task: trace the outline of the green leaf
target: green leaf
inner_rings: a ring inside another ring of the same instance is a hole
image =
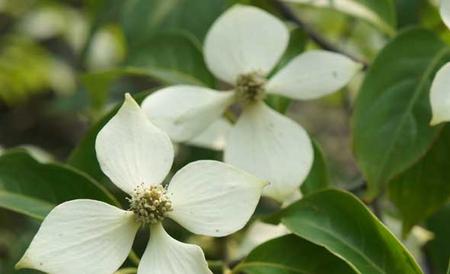
[[[403,234],[408,233],[413,226],[424,220],[441,207],[445,205],[450,197],[450,163],[449,159],[450,145],[450,126],[445,126],[439,138],[428,153],[417,163],[389,183],[389,197],[399,210],[403,221]]]
[[[162,79],[166,82],[188,82],[184,79],[189,79],[189,82],[193,82],[202,83],[202,85],[213,86],[215,82],[214,78],[208,70],[204,61],[200,43],[190,33],[178,32],[165,32],[148,38],[137,47],[130,48],[126,66],[138,67],[146,70],[148,74],[153,76],[157,79]]]
[[[339,11],[365,20],[385,32],[391,35],[395,34],[396,22],[395,6],[393,1],[389,0],[329,0],[325,2],[320,0],[292,0],[292,2],[300,3],[314,6],[331,8]]]
[[[82,171],[98,181],[102,182],[105,180],[105,176],[101,170],[99,164],[97,160],[95,149],[95,143],[96,137],[98,133],[103,127],[115,114],[121,106],[123,102],[120,103],[93,125],[84,136],[80,142],[76,147],[71,153],[67,161],[67,164],[76,168],[77,169]],[[144,91],[132,96],[134,97],[134,99],[139,103],[151,92],[149,91]]]
[[[450,223],[450,204],[449,204],[437,212],[426,221],[426,229],[433,233],[434,236],[432,240],[428,242],[425,246],[425,251],[429,260],[431,267],[435,272],[435,274],[445,274],[449,264],[450,254],[450,235],[449,231]]]
[[[429,127],[431,113],[428,96],[431,82],[436,71],[441,65],[450,59],[450,50],[434,33],[421,29],[410,29],[402,33],[384,48],[374,62],[369,71],[357,98],[353,118],[353,145],[358,163],[368,183],[368,198],[375,198],[392,177],[404,171],[425,154],[438,134],[440,127]]]
[[[124,1],[118,0],[85,0],[85,3],[88,13],[92,19],[92,25],[96,27],[110,22],[115,20],[123,9],[123,5]]]
[[[102,110],[107,102],[110,88],[113,82],[119,78],[126,75],[126,72],[121,69],[113,69],[105,71],[98,72],[94,72],[83,74],[80,79],[84,86],[87,90],[91,101],[92,108],[96,110]]]
[[[0,207],[15,211],[39,219],[43,219],[52,208],[58,204],[71,200],[84,198],[98,200],[110,203],[117,204],[115,198],[96,182],[87,176],[72,168],[58,164],[41,164],[24,151],[18,149],[5,152],[0,158]]]
[[[206,85],[210,86],[214,85],[214,79],[207,69],[203,60],[201,43],[210,26],[214,21],[228,6],[228,0],[170,0],[162,1],[130,0],[124,5],[121,21],[129,48],[129,54],[127,65],[143,67],[162,78],[170,78],[190,75]]]
[[[421,13],[424,5],[426,1],[424,0],[396,0],[395,2],[398,21],[398,28],[404,27],[410,25],[417,25],[419,22]]]
[[[414,259],[402,245],[393,235],[357,198],[348,193],[336,190],[326,190],[309,195],[286,209],[283,215],[282,222],[290,231],[307,240],[324,247],[345,261],[360,273],[381,274],[422,273]]]
[[[228,0],[171,0],[159,1],[137,0],[129,0],[125,3],[122,15],[122,24],[127,38],[131,46],[137,45],[145,42],[148,37],[151,37],[158,33],[175,30],[184,31],[192,34],[200,41],[202,41],[213,21],[226,9]]]
[[[287,235],[285,236],[271,240],[259,246],[252,251],[245,260],[234,269],[232,273],[263,274],[322,274],[326,273],[341,274],[348,274],[355,273],[346,263],[322,247],[314,244],[294,235]]]
[[[320,146],[317,142],[313,142],[314,152],[314,160],[313,165],[310,171],[308,176],[305,180],[301,186],[301,190],[304,195],[307,195],[328,188],[330,184],[328,169],[326,163],[322,150]]]
[[[97,110],[102,110],[108,99],[109,91],[114,81],[118,80],[120,78],[128,76],[135,76],[149,78],[158,80],[162,83],[168,85],[180,84],[201,85],[205,84],[189,75],[178,73],[174,71],[159,71],[155,68],[149,69],[145,69],[137,67],[123,67],[104,71],[87,73],[81,76],[81,80],[88,91],[90,96],[93,108]]]
[[[0,207],[26,215],[39,219],[43,219],[51,210],[55,206],[56,205],[42,200],[37,199],[21,194],[16,194],[10,191],[6,191],[2,189],[0,191]]]
[[[370,11],[372,11],[375,16],[375,18],[372,17],[372,15],[362,13],[361,17],[368,20],[370,22],[379,27],[388,33],[393,34],[393,30],[396,26],[396,21],[395,6],[393,0],[352,0],[357,3],[365,7]]]
[[[96,180],[101,182],[105,180],[105,176],[101,170],[99,164],[97,160],[95,149],[95,143],[96,137],[98,133],[103,127],[113,116],[117,112],[118,108],[114,108],[114,110],[101,119],[89,129],[80,142],[71,153],[66,163],[71,166],[75,167],[75,168],[84,172]]]

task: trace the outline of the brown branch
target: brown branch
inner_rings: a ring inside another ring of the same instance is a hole
[[[272,0],[273,4],[277,7],[280,12],[285,18],[293,23],[306,32],[311,39],[320,47],[325,50],[331,51],[345,55],[357,62],[363,64],[365,70],[368,66],[368,62],[357,57],[353,55],[338,47],[315,31],[310,25],[305,22],[286,4],[281,0]]]

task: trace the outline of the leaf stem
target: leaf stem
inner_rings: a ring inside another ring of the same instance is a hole
[[[135,268],[122,268],[124,269],[120,269],[116,272],[113,274],[133,274],[137,273],[137,269]]]
[[[131,250],[131,251],[128,257],[131,262],[137,266],[138,264],[139,266],[140,259],[138,255],[133,251],[135,250]]]
[[[222,272],[224,267],[224,263],[222,261],[218,260],[208,260],[207,262],[210,269],[215,273],[220,273]]]

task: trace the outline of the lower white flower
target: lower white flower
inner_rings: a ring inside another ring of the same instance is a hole
[[[289,34],[287,27],[277,18],[262,10],[251,6],[235,5],[218,18],[207,34],[204,47],[205,60],[211,72],[219,79],[233,87],[233,91],[221,92],[207,88],[192,86],[174,86],[157,91],[145,99],[142,106],[148,116],[156,125],[165,130],[175,142],[185,142],[193,139],[221,117],[224,111],[234,103],[239,103],[243,108],[242,114],[231,131],[225,145],[224,160],[272,183],[265,190],[265,194],[281,202],[297,189],[309,173],[313,160],[313,149],[307,133],[301,126],[267,106],[263,100],[267,94],[272,93],[295,99],[310,100],[329,94],[345,86],[359,70],[362,66],[345,56],[330,52],[317,50],[309,51],[294,58],[283,68],[270,77],[271,72],[283,54],[288,44]]]
[[[32,268],[53,274],[111,274],[121,266],[130,252],[135,235],[140,226],[149,225],[151,234],[149,242],[138,267],[138,274],[203,274],[210,273],[203,253],[200,247],[180,242],[169,236],[160,222],[166,217],[171,218],[192,232],[204,235],[221,237],[232,233],[242,228],[253,214],[266,182],[226,164],[215,161],[200,161],[189,164],[175,174],[167,188],[162,187],[161,183],[170,170],[173,160],[173,148],[168,136],[157,128],[149,121],[131,96],[127,95],[125,102],[118,112],[104,127],[99,133],[96,140],[97,157],[103,171],[114,184],[130,195],[130,210],[123,210],[102,202],[91,200],[75,200],[64,203],[54,208],[45,219],[22,259],[17,263],[17,268]]]
[[[275,225],[266,223],[259,221],[255,221],[250,225],[248,229],[245,233],[242,240],[239,245],[234,256],[235,259],[241,259],[246,256],[255,248],[261,244],[273,239],[289,234],[291,232],[282,224]]]

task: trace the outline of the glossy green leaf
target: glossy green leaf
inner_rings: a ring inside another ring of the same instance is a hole
[[[202,52],[201,45],[191,34],[182,32],[165,32],[148,38],[137,47],[130,48],[128,57],[126,63],[127,66],[138,67],[146,70],[148,74],[153,76],[157,79],[162,79],[166,82],[188,82],[184,79],[189,79],[189,82],[203,83],[203,85],[212,86],[215,82],[214,78],[208,70],[204,61]]]
[[[436,142],[428,153],[417,163],[389,183],[389,197],[399,210],[403,221],[403,234],[408,233],[413,226],[424,220],[441,207],[446,204],[450,197],[450,163],[449,159],[450,151],[450,126],[445,126]]]
[[[98,133],[103,127],[115,114],[119,108],[123,104],[120,101],[117,106],[113,108],[110,112],[105,115],[90,128],[79,143],[71,153],[67,161],[67,164],[76,168],[77,169],[82,171],[98,181],[103,182],[106,177],[101,170],[99,164],[97,160],[95,149],[95,140]],[[149,94],[149,91],[145,91],[133,96],[135,100],[139,103]]]
[[[382,223],[355,197],[348,193],[336,190],[325,190],[308,196],[288,207],[283,214],[282,222],[292,232],[307,240],[324,247],[347,262],[359,273],[382,274],[396,274],[403,273],[413,274],[422,272],[413,258],[404,247]]]
[[[390,0],[289,0],[290,2],[299,3],[321,7],[331,8],[350,15],[360,18],[369,22],[380,29],[389,34],[394,34],[396,26],[396,18],[394,2]]]
[[[0,156],[0,207],[1,207],[34,217],[38,219],[43,219],[50,210],[56,205],[69,200],[84,198],[104,201],[110,203],[117,203],[112,195],[96,182],[82,173],[72,168],[57,164],[43,164],[38,162],[23,150],[12,150],[6,152]]]
[[[330,182],[328,170],[327,166],[322,150],[317,142],[313,142],[314,154],[314,161],[311,169],[307,177],[301,186],[301,190],[304,195],[307,195],[327,188],[330,186]]]
[[[434,34],[424,29],[409,29],[398,36],[383,49],[370,68],[357,98],[353,118],[353,145],[358,163],[368,183],[369,198],[374,198],[386,185],[389,180],[409,167],[426,153],[439,133],[439,127],[429,127],[431,113],[428,96],[431,82],[436,71],[441,65],[450,59],[450,49]]]
[[[192,34],[200,41],[202,41],[210,26],[219,15],[225,10],[228,5],[228,0],[171,0],[159,1],[137,0],[127,0],[124,6],[122,14],[122,24],[125,33],[132,47],[142,43],[149,37],[153,36],[157,33],[175,30],[187,32]]]
[[[39,219],[43,219],[51,210],[55,205],[46,201],[37,199],[34,198],[30,195],[17,194],[11,191],[6,191],[2,189],[0,191],[0,207],[6,209],[13,211]]]
[[[207,69],[202,57],[201,44],[210,26],[214,21],[228,6],[228,0],[170,0],[162,1],[130,0],[125,3],[122,13],[121,21],[129,49],[129,54],[127,65],[143,67],[153,74],[157,74],[159,78],[167,78],[192,77],[206,85],[210,86],[214,84],[214,79]]]
[[[234,269],[232,273],[263,274],[322,274],[326,273],[341,274],[349,274],[356,273],[343,261],[322,247],[314,244],[294,235],[287,235],[285,236],[271,240],[259,246],[252,251],[245,260]]]

